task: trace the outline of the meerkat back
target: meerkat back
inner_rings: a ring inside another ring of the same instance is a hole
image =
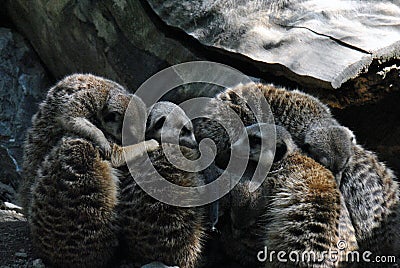
[[[135,180],[134,176],[139,176],[140,180],[149,183],[156,181],[158,175],[177,185],[188,187],[199,186],[203,185],[203,179],[198,173],[182,171],[171,164],[164,154],[162,148],[148,153],[154,169],[146,169],[146,160],[136,160],[131,170],[136,170],[135,174],[122,180],[120,202],[118,208],[120,220],[122,227],[122,237],[126,245],[130,259],[137,265],[143,265],[155,261],[159,261],[167,265],[185,268],[194,267],[198,264],[202,248],[202,243],[205,235],[204,230],[205,213],[202,207],[185,208],[169,205],[155,199],[142,190]],[[179,148],[185,156],[194,160],[198,151],[184,147]]]
[[[31,229],[32,241],[38,257],[42,258],[47,264],[57,267],[106,267],[114,254],[118,243],[116,225],[116,208],[118,197],[118,183],[117,172],[111,166],[110,162],[101,158],[99,150],[90,142],[85,139],[67,136],[62,138],[58,144],[51,150],[39,168],[38,177],[33,186],[33,193],[30,208],[29,224]]]
[[[183,268],[196,267],[200,259],[202,244],[205,234],[204,228],[205,212],[202,207],[178,207],[167,204],[155,199],[145,192],[137,183],[137,179],[148,184],[156,182],[160,176],[164,179],[179,186],[192,187],[204,185],[204,177],[199,173],[182,170],[170,163],[161,146],[142,157],[136,158],[129,167],[131,174],[121,179],[120,201],[118,207],[119,221],[122,227],[121,236],[123,242],[126,246],[128,255],[135,265],[140,266],[157,261],[166,265],[177,266]],[[195,147],[196,142],[193,132],[193,126],[182,109],[172,103],[160,102],[149,108],[149,114],[146,127],[146,139],[155,139],[159,142],[164,141],[171,142],[175,136],[177,143]],[[164,143],[163,145],[180,151],[187,159],[194,160],[198,157],[198,149],[190,148],[176,144]],[[172,111],[171,123],[166,118]]]
[[[396,177],[392,171],[379,161],[375,154],[363,148],[359,145],[354,145],[355,154],[348,166],[343,173],[342,183],[340,189],[347,205],[356,231],[356,235],[361,249],[371,251],[373,256],[380,255],[399,255],[399,245],[398,245],[400,221],[399,187]]]

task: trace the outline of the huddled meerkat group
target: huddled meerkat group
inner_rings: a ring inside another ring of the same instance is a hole
[[[232,233],[222,231],[222,241],[226,246],[226,252],[247,267],[291,267],[295,266],[308,267],[333,267],[349,265],[346,258],[346,253],[354,251],[371,251],[374,256],[397,256],[399,252],[398,244],[399,220],[399,192],[397,180],[392,171],[379,161],[375,155],[356,143],[354,135],[347,127],[343,127],[333,118],[328,107],[312,96],[298,91],[291,91],[271,85],[251,83],[228,89],[218,94],[206,109],[218,121],[226,117],[226,106],[238,113],[247,129],[251,149],[255,144],[251,142],[261,143],[264,137],[250,138],[255,135],[261,136],[254,129],[254,124],[260,124],[259,119],[270,122],[268,115],[262,108],[262,97],[268,102],[276,126],[276,154],[281,155],[284,151],[288,152],[282,159],[274,163],[262,186],[257,191],[249,193],[249,178],[244,178],[229,194],[229,205],[223,205],[224,228]],[[275,259],[262,265],[254,254],[261,245],[276,252],[313,252],[320,256],[328,249],[337,250],[338,260],[325,258],[319,263],[308,262],[282,263]],[[223,152],[225,142],[217,143],[224,131],[220,125],[207,119],[201,120],[195,130],[196,137],[209,137],[216,140],[217,147]],[[338,243],[344,241],[345,249],[338,250]],[[299,147],[292,152],[294,147],[293,142]]]
[[[213,164],[218,173],[223,172],[231,147],[241,152],[249,145],[248,166],[243,175],[229,174],[233,182],[237,177],[239,182],[220,201],[220,213],[216,212],[220,234],[218,242],[227,255],[245,267],[343,267],[348,265],[341,257],[354,250],[369,250],[375,255],[395,255],[399,253],[399,192],[397,180],[392,171],[379,161],[375,155],[356,143],[354,134],[335,120],[328,107],[314,97],[299,91],[291,91],[271,85],[249,83],[230,88],[216,95],[204,109],[211,118],[191,121],[179,106],[165,101],[157,103],[147,109],[142,101],[115,82],[94,75],[76,74],[65,78],[50,89],[47,96],[32,119],[32,125],[27,134],[24,157],[24,180],[20,192],[22,204],[28,219],[36,254],[53,267],[107,267],[113,265],[119,251],[133,263],[134,267],[158,267],[177,266],[183,268],[206,266],[203,256],[207,222],[207,207],[179,207],[166,204],[153,198],[139,186],[136,179],[151,184],[159,174],[168,181],[180,186],[191,187],[200,186],[214,180],[215,173],[183,171],[170,163],[160,143],[179,148],[186,159],[194,160],[199,157],[198,142],[204,138],[211,138],[217,146],[217,160]],[[316,259],[282,263],[277,258],[260,260],[258,253],[266,248],[279,252],[314,252]],[[127,111],[138,120],[146,120],[129,128],[133,143],[122,147],[122,129],[124,116]],[[250,188],[254,167],[269,163],[271,167],[260,187],[252,192]],[[337,253],[338,260],[327,257],[325,253],[335,249],[342,240],[346,246]],[[229,110],[238,115],[244,127],[238,129],[229,115]],[[262,99],[268,102],[273,118],[265,112]],[[261,145],[272,142],[275,150]],[[147,168],[146,161],[150,161],[155,169]],[[266,134],[276,132],[276,138]],[[225,122],[227,129],[217,122]],[[145,140],[139,143],[142,133]],[[133,104],[133,109],[128,109],[129,103]]]

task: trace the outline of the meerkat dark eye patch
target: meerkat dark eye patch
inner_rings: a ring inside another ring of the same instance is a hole
[[[259,145],[261,146],[262,141],[261,137],[255,136],[250,136],[249,138],[249,142],[250,146]]]
[[[181,131],[181,135],[184,136],[190,136],[192,132],[186,127],[183,127]]]
[[[277,162],[283,159],[288,150],[286,143],[277,143],[276,146],[275,154],[273,162]]]
[[[116,112],[109,112],[109,113],[105,115],[104,120],[106,122],[116,122],[119,117],[119,114]]]
[[[160,130],[163,126],[165,122],[166,118],[167,117],[161,117],[154,125],[154,130]]]
[[[311,145],[307,143],[306,143],[301,146],[301,150],[305,153],[308,153],[306,154],[310,153],[310,149]]]

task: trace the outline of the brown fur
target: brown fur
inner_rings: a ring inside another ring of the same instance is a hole
[[[361,251],[367,250],[372,252],[371,259],[376,255],[385,255],[383,256],[395,255],[399,256],[399,224],[400,220],[399,199],[399,188],[397,179],[392,171],[379,161],[376,155],[358,145],[354,145],[355,156],[344,171],[340,190],[343,194],[346,204],[349,210]]]
[[[224,120],[227,116],[226,107],[222,109],[224,105],[234,110],[242,120],[245,126],[251,125],[257,123],[273,123],[272,118],[269,118],[268,110],[263,104],[261,100],[265,98],[266,102],[268,103],[276,125],[280,125],[289,131],[297,145],[318,162],[329,168],[336,175],[341,173],[353,153],[351,149],[354,138],[352,132],[348,128],[341,126],[333,117],[328,107],[313,96],[297,91],[289,91],[283,88],[279,88],[272,85],[250,83],[245,85],[239,85],[233,88],[228,89],[218,94],[206,109],[216,119]],[[206,120],[202,120],[197,128],[195,133],[201,138],[205,136],[210,136],[217,137],[224,133],[221,127],[211,123]],[[255,108],[252,111],[246,103],[252,103]],[[225,139],[220,142],[222,144],[228,144],[226,135]],[[340,181],[340,175],[336,178]],[[218,136],[214,133],[220,133]]]
[[[72,134],[89,140],[99,147],[107,155],[111,149],[107,139],[110,139],[120,143],[120,135],[122,127],[122,119],[129,102],[132,98],[124,88],[116,83],[106,79],[92,75],[80,74],[77,74],[66,77],[50,89],[45,100],[40,104],[38,112],[32,117],[32,126],[28,131],[24,149],[23,176],[24,180],[20,189],[20,196],[22,205],[26,211],[31,199],[31,187],[35,180],[38,168],[46,156],[62,137],[68,134]],[[105,124],[102,117],[109,113],[116,113],[118,116],[114,129],[104,129]],[[137,110],[145,112],[145,108],[138,98]]]
[[[245,206],[241,206],[246,198],[243,193],[249,191],[246,183],[238,184],[231,193],[231,218],[233,213],[238,217],[244,217],[248,224],[226,228],[222,231],[224,235],[225,245],[230,255],[245,265],[255,267],[285,267],[283,263],[260,263],[257,259],[257,253],[267,247],[269,251],[275,250],[277,252],[281,250],[286,252],[312,250],[317,254],[330,249],[335,250],[337,242],[343,237],[350,238],[355,236],[349,232],[343,228],[339,233],[339,220],[343,210],[335,180],[331,172],[310,158],[296,152],[272,166],[272,170],[259,190],[251,195],[254,200]],[[302,263],[308,267],[319,267],[320,264]],[[325,263],[326,267],[333,267],[333,263]],[[292,263],[286,267],[293,267]],[[248,219],[248,214],[253,217]],[[254,215],[250,215],[252,210]]]
[[[130,259],[138,266],[155,261],[159,261],[167,265],[176,266],[183,268],[195,267],[199,260],[202,248],[202,241],[205,235],[204,228],[204,211],[202,207],[192,208],[184,208],[168,205],[154,199],[146,193],[138,186],[133,177],[129,175],[121,180],[121,194],[120,203],[118,207],[119,221],[123,227],[122,234]],[[150,153],[150,158],[153,165],[157,171],[144,169],[144,160],[137,159],[130,169],[137,170],[137,176],[150,183],[154,180],[156,172],[172,183],[182,186],[199,186],[203,184],[202,178],[199,174],[181,171],[168,162],[161,148]],[[197,151],[181,146],[181,150],[186,157],[193,160],[197,155]]]
[[[31,211],[29,219],[33,243],[38,257],[42,258],[46,263],[56,267],[105,267],[111,259],[118,244],[116,228],[116,206],[118,202],[118,184],[117,171],[111,167],[110,162],[101,158],[99,150],[94,147],[91,142],[81,138],[69,137],[64,137],[54,147],[46,157],[39,169],[37,178],[33,186],[32,200],[29,207]]]
[[[259,262],[256,257],[258,252],[267,246],[269,251],[274,250],[296,251],[313,250],[316,254],[320,254],[325,250],[336,250],[336,243],[340,240],[345,240],[348,244],[347,250],[354,250],[358,248],[354,230],[348,211],[331,172],[310,158],[301,154],[293,142],[290,135],[284,128],[276,126],[276,142],[281,151],[282,158],[277,158],[263,184],[254,192],[249,191],[250,179],[244,176],[231,192],[228,198],[223,199],[225,214],[222,220],[222,240],[229,255],[244,265],[250,267],[270,266],[271,262],[266,264]],[[252,126],[246,128],[250,139],[259,135]],[[319,267],[322,265],[305,262],[306,267]],[[323,266],[330,267],[338,264],[326,262]],[[275,261],[274,267],[282,265]],[[256,144],[250,144],[252,148]],[[287,266],[292,267],[293,263]]]

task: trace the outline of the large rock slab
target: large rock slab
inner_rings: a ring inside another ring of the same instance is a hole
[[[331,106],[339,108],[376,101],[399,89],[399,84],[395,83],[399,74],[400,6],[399,1],[347,1],[343,0],[325,1],[308,1],[268,0],[250,1],[214,0],[210,1],[158,0],[54,1],[36,0],[32,1],[6,0],[7,13],[20,32],[28,38],[46,66],[57,79],[74,72],[90,72],[110,78],[134,90],[153,74],[167,66],[193,60],[204,59],[224,63],[236,68],[249,75],[282,85],[301,88],[319,97]]]
[[[288,79],[320,96],[333,106],[342,107],[351,104],[359,104],[378,99],[389,91],[399,90],[398,83],[394,83],[398,77],[399,69],[387,69],[395,64],[399,67],[400,45],[400,1],[347,1],[343,0],[323,1],[279,1],[267,0],[253,1],[241,0],[235,1],[229,0],[213,1],[203,0],[194,2],[185,0],[147,0],[154,11],[166,24],[174,28],[178,28],[204,45],[236,58],[249,62],[259,70],[267,81],[271,80],[271,73],[279,81]],[[342,90],[331,91],[338,88]]]

